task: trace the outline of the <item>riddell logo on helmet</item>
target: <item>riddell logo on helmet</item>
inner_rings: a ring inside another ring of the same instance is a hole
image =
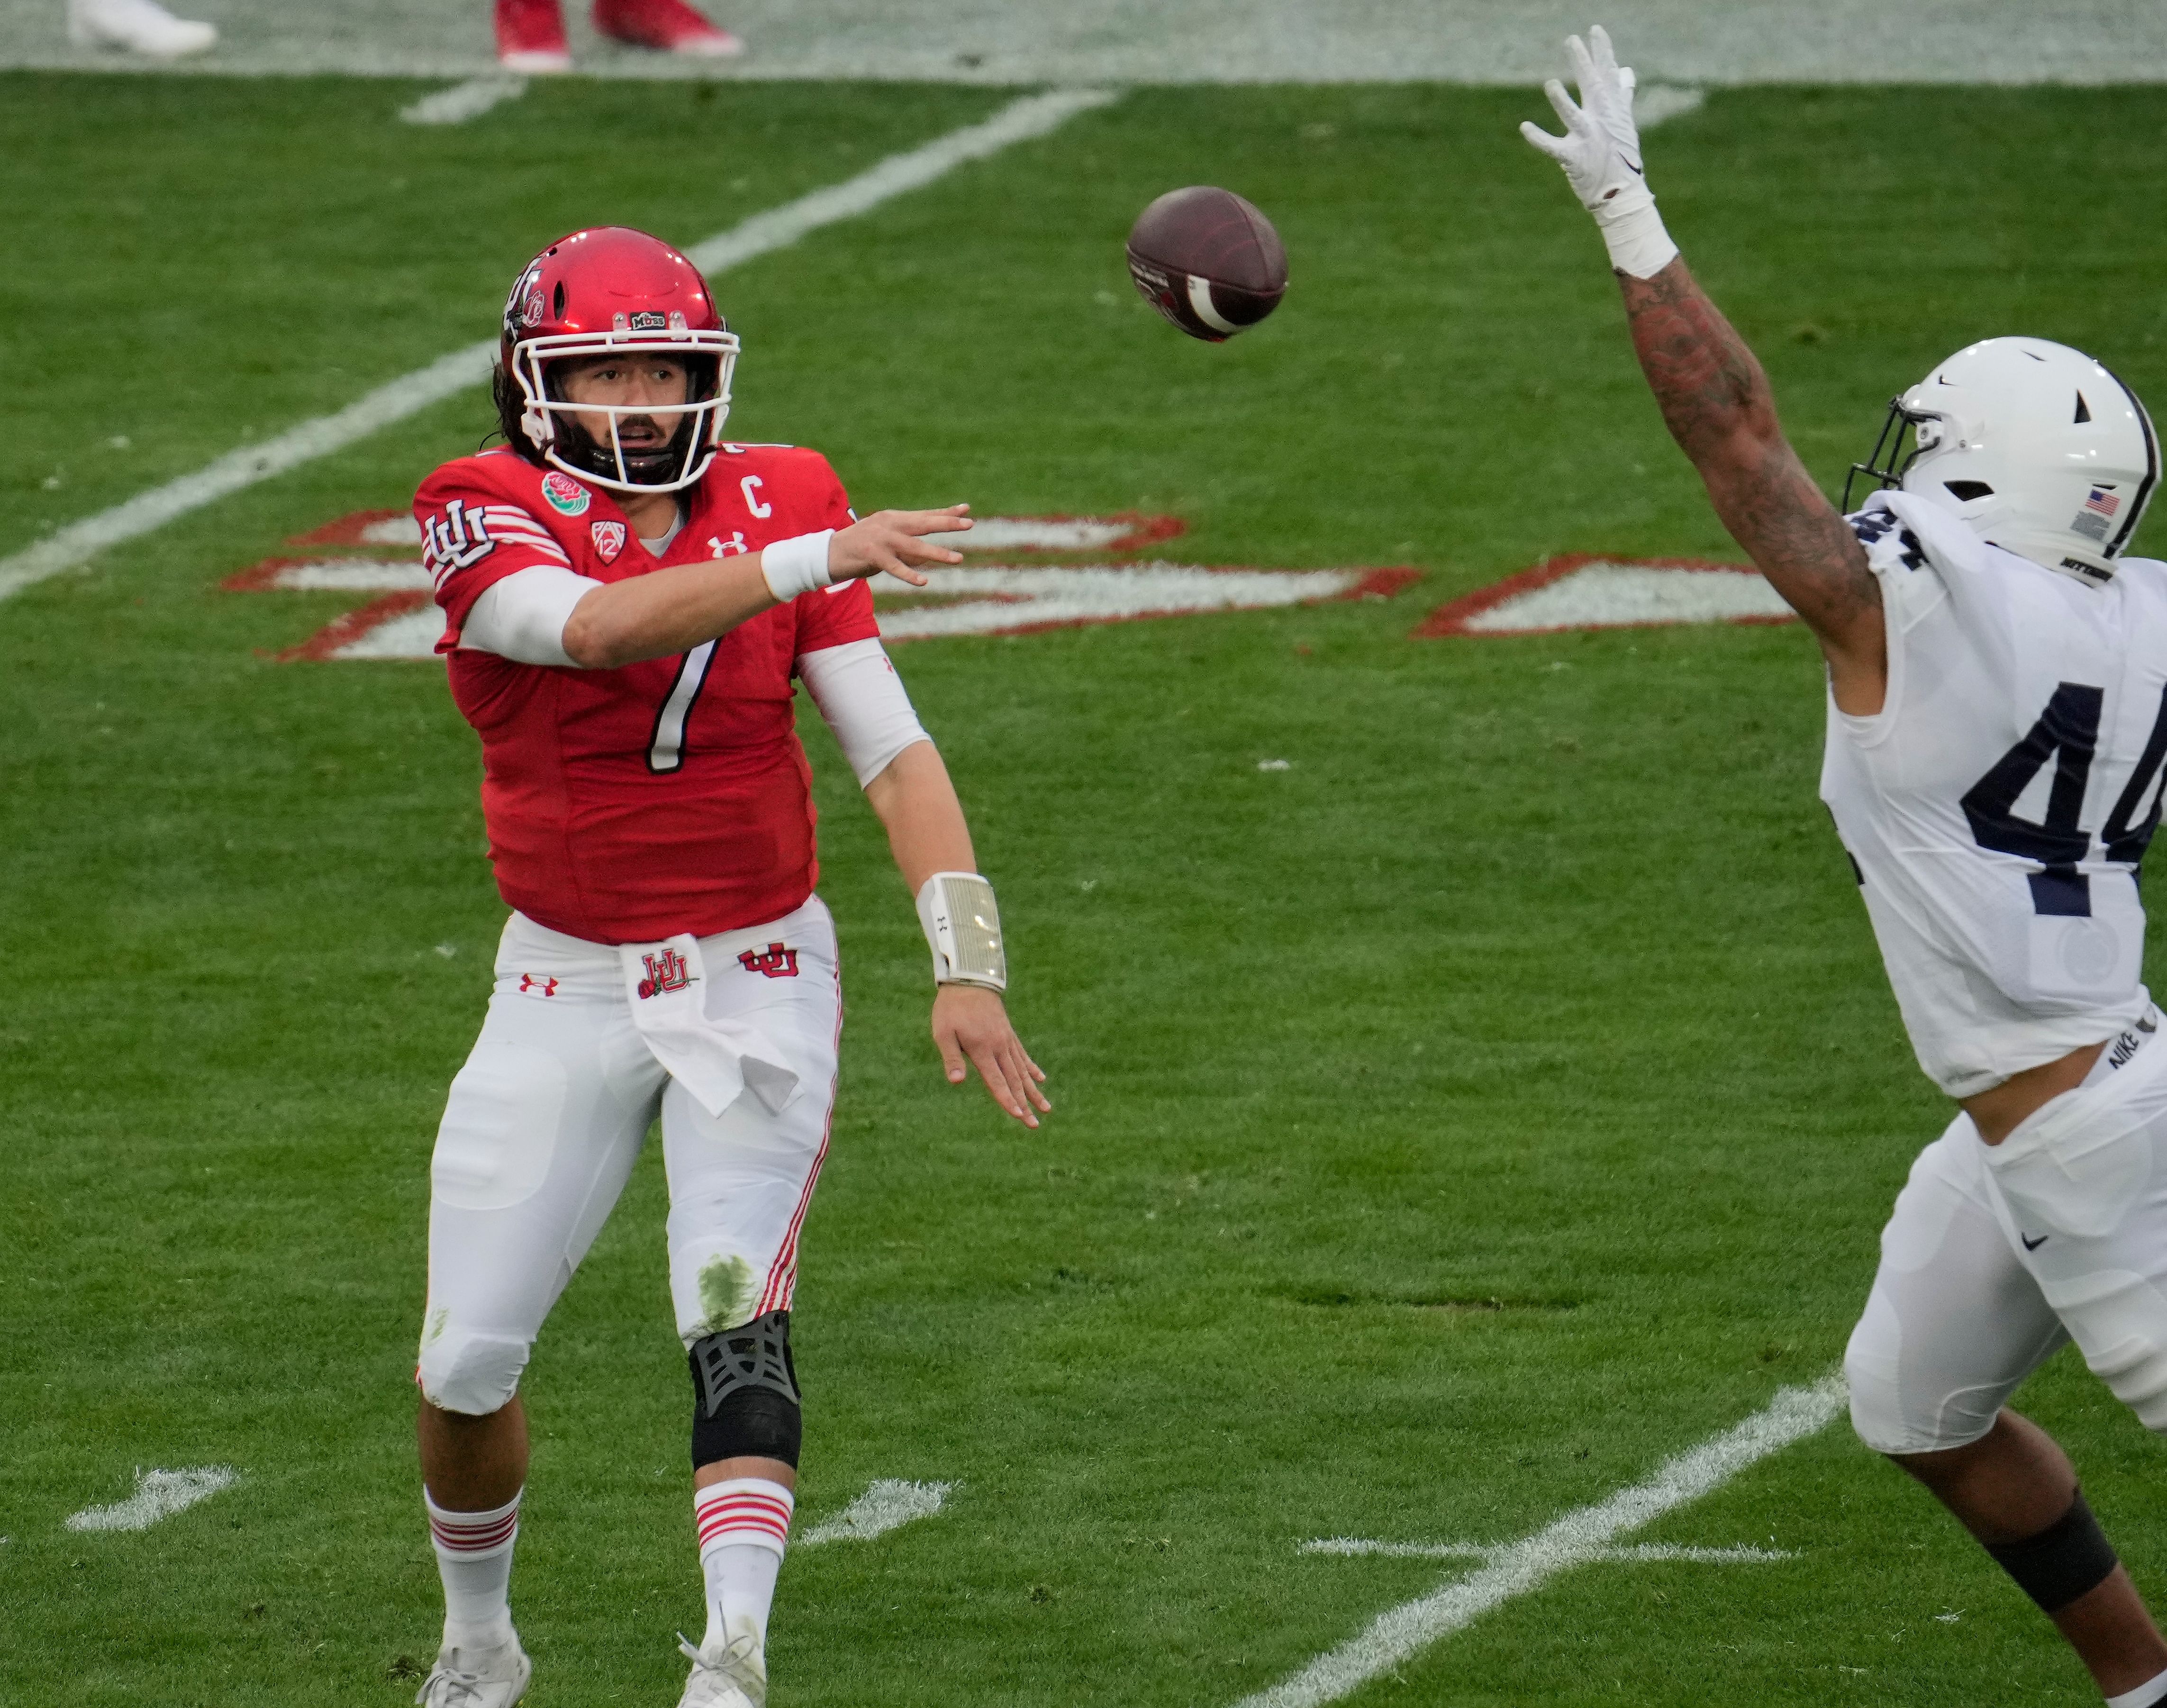
[[[588,490],[570,476],[559,471],[552,470],[544,475],[541,484],[542,495],[554,510],[568,517],[575,517],[585,512],[590,507],[591,496]]]
[[[630,316],[630,327],[633,332],[663,331],[667,328],[668,322],[665,315],[659,311],[634,311]]]

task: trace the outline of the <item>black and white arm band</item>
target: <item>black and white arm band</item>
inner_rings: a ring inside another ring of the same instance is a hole
[[[804,654],[797,660],[797,671],[862,788],[877,777],[905,748],[930,739],[919,721],[903,685],[877,639],[866,639]]]

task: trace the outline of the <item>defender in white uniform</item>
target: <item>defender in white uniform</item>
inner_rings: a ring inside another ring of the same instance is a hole
[[[1878,491],[1846,517],[1816,488],[1780,432],[1765,374],[1678,258],[1646,185],[1632,112],[1633,81],[1600,29],[1571,41],[1582,103],[1547,85],[1567,135],[1523,130],[1560,165],[1604,233],[1645,376],[1726,526],[1817,636],[1828,663],[1830,708],[1821,791],[1849,854],[1920,1064],[1962,1110],[1917,1160],[1883,1236],[1882,1263],[1845,1361],[1859,1435],[1930,1488],[2055,1622],[2114,1708],[2167,1704],[2167,1647],[2090,1513],[2060,1448],[2005,1403],[2026,1376],[2066,1340],[2149,1429],[2167,1432],[2167,1051],[2141,973],[2144,922],[2136,873],[2159,819],[2167,749],[2167,565],[2125,555],[2160,474],[2154,429],[2136,395],[2090,357],[2043,340],[1996,337],[1961,350],[1895,402],[1864,474]]]

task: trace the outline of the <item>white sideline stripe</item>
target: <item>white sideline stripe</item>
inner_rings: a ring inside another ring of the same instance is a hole
[[[398,116],[406,123],[424,125],[448,125],[464,123],[526,93],[528,80],[521,76],[495,75],[478,77],[436,92],[403,109]],[[1643,118],[1640,121],[1644,126],[1654,121]]]
[[[65,1527],[72,1531],[142,1530],[236,1484],[240,1474],[230,1466],[212,1466],[183,1470],[137,1470],[137,1490],[129,1499],[113,1504],[87,1508],[68,1517]]]
[[[50,537],[0,560],[0,599],[87,561],[101,549],[148,533],[213,501],[338,449],[487,379],[499,341],[492,337],[469,345],[375,390],[336,413],[307,421],[264,443],[230,453],[205,467],[61,529]],[[856,215],[1014,144],[1048,134],[1071,117],[1119,98],[1115,91],[1069,88],[1020,98],[980,124],[957,130],[912,151],[885,159],[856,177],[752,217],[686,252],[698,267],[711,275],[789,246],[821,227]]]
[[[1845,1403],[1846,1388],[1839,1371],[1810,1388],[1784,1388],[1760,1413],[1660,1467],[1652,1477],[1596,1504],[1570,1512],[1531,1536],[1492,1552],[1481,1570],[1381,1615],[1364,1631],[1276,1685],[1243,1700],[1237,1708],[1312,1708],[1339,1699],[1513,1597],[1528,1593],[1566,1570],[1595,1558],[1619,1536],[1710,1492],[1753,1464],[1821,1430]]]
[[[952,1484],[946,1483],[919,1483],[893,1479],[878,1479],[840,1513],[804,1532],[797,1541],[800,1547],[838,1541],[870,1539],[915,1520],[938,1514]]]
[[[1585,1556],[1591,1562],[1630,1563],[1680,1562],[1697,1563],[1766,1562],[1787,1561],[1797,1557],[1791,1551],[1767,1549],[1748,1545],[1725,1548],[1656,1544],[1603,1546]],[[1496,1546],[1467,1543],[1403,1543],[1342,1537],[1303,1542],[1296,1552],[1306,1555],[1359,1556],[1405,1558],[1490,1560],[1507,1556],[1513,1545]]]

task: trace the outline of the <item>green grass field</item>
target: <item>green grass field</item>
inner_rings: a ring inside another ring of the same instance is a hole
[[[1811,642],[1797,629],[1714,628],[1413,642],[1430,607],[1560,551],[1735,557],[1640,385],[1598,242],[1555,172],[1513,134],[1540,94],[1421,88],[1147,91],[725,277],[718,294],[745,341],[732,432],[823,448],[864,507],[970,500],[988,515],[1142,510],[1185,517],[1187,561],[1288,567],[1414,563],[1428,579],[1392,600],[910,645],[898,660],[961,785],[1011,930],[1015,1014],[1058,1106],[1036,1136],[943,1083],[925,1034],[925,952],[879,835],[816,718],[807,720],[851,1005],[834,1150],[808,1227],[796,1328],[808,1397],[802,1520],[832,1514],[878,1477],[952,1483],[945,1511],[872,1542],[797,1550],[784,1570],[771,1652],[776,1708],[1234,1704],[1463,1567],[1296,1553],[1313,1536],[1505,1542],[1608,1493],[1834,1365],[1865,1292],[1887,1204],[1946,1107],[1911,1064],[1842,855],[1815,799],[1821,698]],[[276,663],[352,598],[221,593],[218,581],[338,513],[391,507],[490,425],[480,392],[225,501],[0,605],[0,1703],[388,1705],[411,1696],[441,1613],[410,1442],[429,1147],[445,1089],[478,1025],[501,910],[482,856],[476,747],[432,665]],[[564,228],[614,220],[688,242],[995,109],[999,91],[882,87],[550,84],[463,129],[395,124],[415,85],[0,76],[0,185],[18,236],[1,280],[0,554],[485,336],[517,265]],[[2123,194],[2167,170],[2167,93],[1768,89],[1720,93],[1649,140],[1671,230],[1770,368],[1796,442],[1832,491],[1894,391],[1974,337],[2021,330],[2095,349],[2141,392],[2167,399],[2167,231]],[[1778,1563],[1589,1565],[1512,1602],[1348,1699],[1374,1705],[2084,1702],[2082,1673],[1990,1562],[1840,1422],[1634,1539],[1793,1550]],[[537,1440],[514,1594],[542,1707],[674,1702],[699,1608],[684,1464],[688,1389],[667,1306],[654,1154],[542,1339],[525,1385]],[[1269,326],[1216,350],[1182,341],[1134,299],[1120,238],[1152,194],[1200,181],[1238,188],[1280,222],[1295,285]],[[2167,1598],[2159,1450],[2065,1352],[2021,1401],[2068,1444],[2141,1587]],[[72,1534],[66,1514],[129,1493],[136,1467],[237,1466],[242,1486],[140,1534]]]

